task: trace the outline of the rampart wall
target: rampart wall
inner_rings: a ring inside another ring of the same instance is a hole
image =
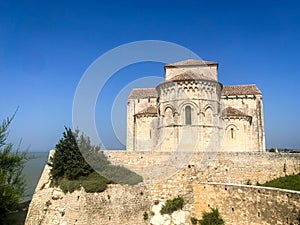
[[[29,225],[106,225],[117,224],[130,225],[134,224],[139,225],[147,224],[143,218],[143,213],[150,210],[150,197],[146,188],[142,185],[137,186],[119,185],[110,185],[104,192],[98,193],[87,193],[83,190],[76,191],[70,194],[70,193],[65,194],[58,188],[54,188],[50,187],[50,169],[48,165],[46,165],[32,199],[28,212],[25,224]]]
[[[193,190],[194,196],[195,218],[201,218],[202,212],[209,211],[209,207],[218,208],[220,214],[227,224],[233,224],[270,225],[281,224],[296,225],[300,224],[300,192],[291,191],[279,189],[244,185],[235,185],[215,183],[199,183],[194,185]]]
[[[137,152],[115,151],[105,151],[105,153],[113,163],[123,165],[143,176],[147,180],[151,183],[151,178],[159,177],[160,179],[166,178],[165,174],[172,174],[178,172],[179,169],[185,173],[184,177],[194,177],[194,179],[204,182],[216,182],[242,184],[253,184],[262,183],[282,176],[300,173],[300,153],[276,153],[254,152],[197,152],[193,153],[171,152]]]
[[[114,163],[121,164],[121,163],[149,178],[145,183],[133,186],[123,185],[109,185],[108,189],[101,193],[87,193],[83,190],[65,194],[58,188],[50,188],[50,167],[46,165],[30,205],[25,225],[48,225],[87,224],[94,225],[98,224],[107,225],[111,224],[140,225],[149,224],[152,216],[151,209],[155,208],[154,201],[158,200],[162,204],[167,200],[179,196],[183,196],[185,202],[183,210],[183,217],[177,220],[173,219],[171,224],[184,225],[191,224],[189,217],[193,216],[200,219],[203,212],[208,211],[210,207],[216,207],[227,224],[238,225],[262,225],[286,224],[293,225],[299,224],[298,218],[300,210],[300,192],[253,186],[243,184],[249,180],[254,183],[264,181],[287,174],[299,173],[300,159],[300,154],[250,153],[225,153],[186,155],[163,153],[126,153],[119,151],[110,151],[106,153]],[[166,220],[166,217],[158,217],[154,225],[170,225],[170,220]],[[149,219],[144,220],[145,211],[149,215]],[[186,163],[179,164],[180,160]]]

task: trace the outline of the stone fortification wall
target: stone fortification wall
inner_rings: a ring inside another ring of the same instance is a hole
[[[58,188],[54,188],[50,187],[50,169],[48,165],[46,165],[43,172],[32,199],[27,216],[25,224],[28,225],[93,225],[100,224],[104,225],[113,224],[120,224],[129,225],[136,224],[140,225],[147,224],[144,220],[143,216],[144,212],[149,212],[151,206],[148,192],[144,186],[110,185],[103,193],[87,193],[83,190],[65,194]]]
[[[300,192],[246,185],[228,184],[235,182],[243,184],[249,180],[254,183],[257,181],[262,182],[285,174],[300,173],[300,154],[250,153],[233,153],[203,154],[189,155],[171,154],[166,152],[158,154],[146,152],[140,153],[117,151],[107,151],[106,153],[114,163],[123,163],[146,177],[144,184],[134,186],[110,185],[107,190],[101,193],[87,193],[83,190],[65,194],[60,189],[50,187],[49,166],[46,165],[30,205],[25,225],[56,225],[78,224],[82,225],[89,224],[93,225],[100,224],[105,225],[114,224],[141,225],[146,224],[161,225],[186,225],[190,224],[190,216],[194,216],[200,219],[203,212],[209,210],[209,206],[218,208],[227,224],[252,225],[297,224],[297,219],[300,209]],[[179,212],[171,218],[162,217],[155,208],[164,204],[167,200],[179,196],[183,197],[185,202],[183,211]],[[144,221],[144,212],[150,217]],[[153,204],[158,200],[159,205]],[[187,162],[180,164],[182,160]],[[219,183],[225,181],[227,184]],[[148,168],[144,169],[146,164]]]
[[[269,225],[282,224],[297,225],[300,223],[299,219],[300,207],[300,192],[291,191],[273,188],[259,187],[243,185],[234,185],[214,183],[201,183],[197,184],[194,184],[193,190],[194,196],[194,204],[195,210],[193,215],[197,218],[201,218],[203,211],[210,211],[209,207],[218,208],[219,211],[222,217],[228,225],[244,224],[259,225]]]
[[[250,184],[262,183],[282,176],[300,173],[300,154],[296,153],[275,153],[253,152],[199,152],[182,154],[182,152],[136,152],[114,151],[105,151],[105,153],[113,163],[123,165],[143,176],[146,181],[151,182],[151,178],[169,178],[165,174],[171,175],[180,169],[184,169],[181,172],[186,179],[193,177],[197,180],[204,182],[216,182],[241,184],[252,183]]]

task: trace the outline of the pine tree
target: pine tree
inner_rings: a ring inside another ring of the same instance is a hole
[[[65,128],[65,133],[64,131],[63,136],[59,141],[55,148],[55,152],[54,156],[50,159],[50,163],[52,167],[51,171],[52,179],[57,180],[60,178],[65,178],[71,180],[76,179],[81,176],[86,176],[93,172],[93,170],[90,165],[86,162],[81,153],[78,146],[75,135],[70,128]]]
[[[3,121],[0,127],[0,220],[2,220],[5,214],[13,210],[15,210],[18,205],[21,198],[24,193],[25,185],[25,180],[22,172],[26,159],[27,152],[19,153],[19,149],[13,151],[13,145],[10,143],[6,143],[7,138],[8,134],[8,128],[12,121],[13,117]]]

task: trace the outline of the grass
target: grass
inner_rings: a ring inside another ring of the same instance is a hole
[[[94,172],[89,175],[85,177],[79,177],[78,179],[74,180],[69,180],[65,178],[61,178],[57,180],[53,181],[52,185],[55,186],[59,186],[62,190],[65,193],[69,192],[71,193],[75,191],[75,190],[79,190],[82,186],[84,188],[86,192],[91,192],[89,193],[97,192],[101,192],[105,190],[108,184],[112,182],[110,181],[104,177],[99,175],[97,172]]]
[[[90,151],[88,152],[84,152],[83,154],[85,158],[100,175],[105,177],[111,180],[115,183],[121,184],[125,184],[134,185],[143,182],[143,178],[139,175],[132,171],[122,166],[114,165],[111,164],[107,158],[103,153],[104,152],[94,151]]]
[[[125,184],[134,185],[139,183],[143,181],[142,177],[134,172],[127,169],[127,168],[120,166],[111,164],[103,153],[98,151],[88,151],[90,152],[84,153],[84,157],[92,164],[95,171],[87,176],[82,176],[78,178],[74,179],[68,179],[64,177],[61,177],[57,179],[52,179],[51,186],[59,186],[64,193],[70,192],[71,193],[83,187],[85,191],[90,193],[97,192],[102,192],[107,188],[107,184],[115,183],[120,184]]]
[[[258,185],[260,186],[273,187],[278,188],[291,190],[300,191],[300,173],[296,175],[291,175],[283,177],[278,178],[270,181],[263,184]]]
[[[143,181],[143,178],[139,175],[129,170],[122,166],[114,165],[108,165],[106,169],[102,171],[99,172],[101,175],[110,179],[114,182],[120,184],[125,184],[134,185],[139,183]]]

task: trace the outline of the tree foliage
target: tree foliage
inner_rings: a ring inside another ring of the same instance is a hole
[[[24,177],[22,173],[23,168],[27,159],[26,157],[27,153],[26,151],[20,153],[18,148],[15,150],[13,150],[13,146],[11,143],[7,143],[8,132],[8,128],[14,118],[12,117],[3,121],[0,127],[0,219],[3,219],[3,215],[11,211],[15,210],[18,205],[21,198],[24,193],[25,185],[25,181]]]
[[[72,132],[71,128],[66,128],[62,138],[60,139],[55,148],[55,154],[50,159],[49,165],[51,166],[52,186],[58,186],[65,192],[72,192],[82,187],[84,188],[86,192],[99,192],[104,191],[109,183],[134,184],[142,182],[142,177],[131,171],[123,167],[119,166],[111,165],[105,154],[101,151],[99,146],[92,145],[90,139],[83,134],[79,135],[79,131]]]
[[[199,219],[199,224],[202,225],[224,225],[225,223],[223,219],[221,217],[217,208],[211,208],[211,212],[207,212],[203,213],[202,219],[200,221]]]
[[[52,179],[51,186],[58,186],[65,192],[72,192],[83,187],[86,192],[101,192],[105,190],[107,186],[111,181],[100,175],[87,163],[85,159],[86,155],[83,155],[82,152],[98,152],[98,147],[91,145],[89,138],[83,135],[79,136],[79,131],[72,132],[71,128],[65,128],[65,132],[63,133],[63,137],[60,139],[55,148],[55,152],[54,156],[50,158],[51,173]],[[107,164],[105,161],[101,164]]]
[[[107,178],[115,183],[124,184],[134,185],[139,183],[143,181],[142,177],[134,172],[122,166],[116,165],[112,165],[103,152],[101,151],[99,146],[92,145],[89,137],[86,136],[82,133],[80,136],[78,130],[76,130],[75,135],[77,140],[78,146],[82,154],[87,161],[93,168],[97,172],[101,175]]]
[[[54,156],[50,158],[52,180],[56,181],[60,178],[64,178],[70,180],[74,180],[82,176],[87,176],[94,171],[90,165],[86,162],[81,153],[78,146],[75,135],[70,128],[65,128],[65,132],[63,133],[63,137],[60,139],[55,148],[55,152]]]

